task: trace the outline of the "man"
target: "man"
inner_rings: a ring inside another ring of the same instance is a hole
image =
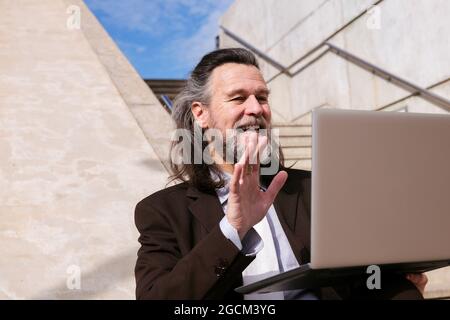
[[[281,170],[272,175],[260,175],[259,152],[267,147],[267,139],[258,134],[260,130],[270,129],[271,113],[268,101],[269,92],[253,54],[243,49],[222,49],[207,54],[194,69],[184,89],[177,98],[174,105],[173,116],[178,128],[188,130],[189,136],[173,143],[173,150],[187,144],[193,148],[187,159],[183,158],[183,163],[172,163],[173,178],[184,182],[160,191],[144,199],[136,205],[135,219],[140,235],[140,244],[135,271],[137,288],[136,293],[138,299],[243,299],[233,289],[241,285],[281,271],[285,271],[309,262],[310,240],[310,199],[311,177],[309,172],[289,169]],[[369,292],[365,285],[365,279],[356,279],[345,286],[277,293],[267,297],[278,299],[334,299],[367,297],[378,298],[422,298],[418,288],[422,291],[426,281],[425,275],[410,275],[410,282],[401,276],[384,279],[382,290]],[[223,150],[215,144],[196,138],[195,131],[199,127],[203,133],[211,128],[219,131],[227,142]],[[196,162],[195,149],[213,160]],[[282,168],[281,150],[277,158]],[[240,149],[229,141],[235,142]],[[242,134],[232,134],[238,131]]]

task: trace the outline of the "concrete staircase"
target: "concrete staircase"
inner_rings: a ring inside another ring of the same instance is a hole
[[[294,168],[296,169],[311,170],[312,134],[312,113],[309,112],[293,123],[274,123],[272,128],[280,130],[279,131],[280,146],[281,145],[285,160],[285,166]]]
[[[173,101],[177,94],[181,91],[185,84],[187,80],[164,79],[144,79],[145,82],[150,88],[159,100],[163,106],[166,106],[166,108],[171,108],[167,104],[163,97],[165,96],[171,100],[169,101]]]

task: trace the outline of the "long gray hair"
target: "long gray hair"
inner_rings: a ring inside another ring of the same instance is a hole
[[[208,164],[204,162],[199,163],[195,163],[194,154],[196,151],[203,155],[203,150],[207,147],[207,143],[202,140],[195,139],[194,134],[195,130],[197,130],[194,117],[191,111],[192,102],[200,102],[208,106],[211,96],[210,97],[209,79],[214,69],[226,63],[236,63],[254,66],[259,69],[258,63],[253,53],[245,49],[239,48],[229,48],[216,50],[209,53],[204,56],[194,69],[190,75],[183,90],[178,94],[174,101],[172,113],[172,117],[175,122],[177,129],[185,129],[189,134],[188,138],[191,152],[189,161],[184,161],[181,163],[176,163],[173,158],[180,149],[181,144],[187,143],[184,138],[173,141],[171,147],[170,166],[172,173],[170,177],[170,181],[179,180],[187,182],[193,185],[199,190],[207,192],[212,192],[217,188],[224,186],[224,181],[221,176],[219,168],[214,164]],[[211,179],[211,171],[217,175],[218,179]],[[279,151],[280,163],[282,164],[283,157],[280,149]]]

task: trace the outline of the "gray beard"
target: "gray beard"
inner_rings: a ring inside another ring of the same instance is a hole
[[[230,163],[235,164],[239,161],[244,153],[245,149],[245,145],[242,143],[238,143],[239,139],[238,140],[238,135],[243,133],[235,132],[230,136],[226,136],[226,140],[223,146],[222,151],[222,158],[226,163]],[[273,147],[271,143],[271,138],[270,129],[267,129],[267,133],[268,143],[267,147],[270,151],[267,155],[267,153],[260,154],[261,159],[261,163],[262,163],[269,158],[272,151],[273,151]]]

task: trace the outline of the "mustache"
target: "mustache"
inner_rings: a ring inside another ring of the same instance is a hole
[[[257,118],[255,117],[251,117],[249,118],[244,118],[240,120],[234,124],[233,129],[237,129],[241,127],[248,126],[258,126],[262,129],[264,129],[268,128],[268,124],[266,120],[262,117]]]

